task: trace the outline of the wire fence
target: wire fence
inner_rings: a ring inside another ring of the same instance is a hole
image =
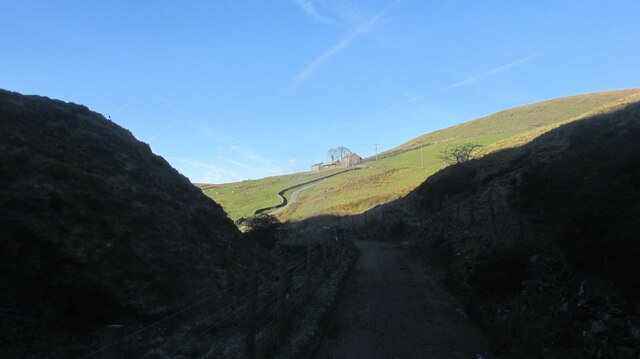
[[[147,356],[154,357],[172,357],[179,355],[202,358],[226,356],[254,358],[262,351],[283,341],[286,327],[294,310],[301,307],[311,299],[313,291],[322,285],[323,278],[340,268],[342,258],[347,250],[346,239],[331,235],[330,237],[304,246],[296,245],[292,254],[279,249],[279,259],[264,269],[250,271],[244,278],[210,295],[206,296],[144,326],[127,328],[122,325],[111,325],[106,327],[99,345],[95,345],[91,350],[85,349],[81,359],[99,358],[110,359]]]
[[[562,224],[559,218],[549,217],[552,212],[569,205],[574,205],[578,199],[574,198],[584,193],[580,190],[568,190],[540,191],[529,195],[526,201],[519,197],[516,187],[516,194],[508,200],[505,194],[490,190],[470,197],[462,198],[447,198],[439,204],[440,209],[436,222],[485,233],[495,240],[517,238],[524,241],[534,241],[538,243],[552,242]],[[589,197],[591,201],[598,203],[599,208],[607,209],[612,204],[600,199]],[[618,196],[624,200],[633,196]]]

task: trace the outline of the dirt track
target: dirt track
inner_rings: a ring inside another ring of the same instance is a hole
[[[320,358],[478,358],[487,358],[488,341],[480,331],[473,326],[444,289],[434,279],[419,262],[392,244],[369,241],[355,241],[361,255],[345,286],[341,300],[330,321],[327,332],[315,357]]]

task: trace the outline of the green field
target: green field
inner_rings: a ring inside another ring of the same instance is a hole
[[[257,180],[249,180],[225,184],[221,184],[201,185],[203,192],[208,196],[212,198],[222,206],[230,217],[234,220],[242,217],[247,218],[252,216],[257,209],[273,206],[281,203],[281,198],[276,194],[283,189],[320,178],[343,170],[345,169],[341,168],[318,172],[305,172],[279,176],[269,177]],[[288,199],[293,189],[284,194]]]
[[[629,102],[640,101],[640,88],[573,96],[522,106],[420,136],[382,154],[377,161],[371,158],[364,161],[360,170],[339,175],[301,192],[298,201],[279,214],[280,220],[298,220],[321,214],[350,214],[361,213],[377,205],[391,201],[405,195],[446,164],[441,158],[446,146],[470,142],[485,146],[478,151],[478,155],[523,144],[560,125],[594,113],[603,112]],[[203,186],[204,193],[222,205],[232,219],[251,216],[256,209],[275,205],[281,202],[277,194],[282,189],[338,172],[343,169],[334,170],[318,173],[309,172],[220,185]],[[292,190],[284,194],[288,199]]]
[[[360,213],[382,203],[386,203],[406,194],[412,190],[429,176],[446,165],[441,158],[441,153],[448,144],[442,143],[423,148],[424,169],[422,163],[420,149],[411,150],[376,161],[367,161],[360,170],[345,174],[317,185],[302,192],[298,197],[298,201],[289,207],[281,215],[282,219],[298,220],[319,214],[347,214]],[[485,145],[490,144],[507,137],[511,134],[508,133],[475,137],[472,141]],[[453,145],[465,141],[457,140],[449,143]]]

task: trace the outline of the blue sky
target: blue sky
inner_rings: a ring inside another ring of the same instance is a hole
[[[308,170],[311,164],[325,160],[328,148],[344,145],[364,156],[373,155],[375,143],[382,152],[418,135],[519,105],[567,95],[640,86],[640,1],[548,0],[532,1],[411,0],[129,1],[4,1],[0,2],[0,88],[84,104],[126,128],[194,182],[221,183]]]

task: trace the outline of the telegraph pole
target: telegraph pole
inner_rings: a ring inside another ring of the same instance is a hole
[[[375,158],[377,159],[375,159],[377,162],[378,158],[378,144],[374,144],[375,148]]]
[[[422,169],[424,169],[424,165],[423,150],[423,146],[421,143],[421,149],[420,147],[421,153],[420,151],[421,157]]]

